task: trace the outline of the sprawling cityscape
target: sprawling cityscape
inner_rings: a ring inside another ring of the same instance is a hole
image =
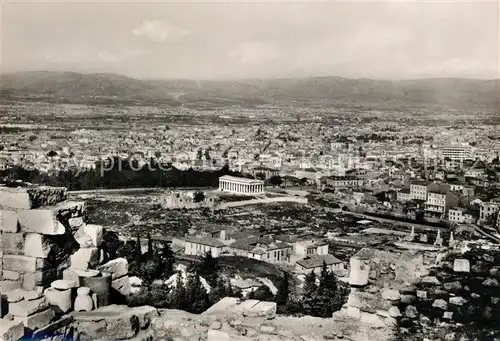
[[[243,59],[240,69],[226,71],[237,81],[215,76],[196,81],[204,60],[185,55],[190,74],[175,57],[176,51],[188,51],[190,38],[204,30],[182,28],[157,20],[145,20],[131,31],[134,39],[148,39],[151,44],[171,44],[173,69],[152,59],[142,67],[143,77],[135,77],[136,67],[109,53],[98,55],[106,72],[93,72],[94,62],[71,55],[45,56],[44,71],[19,70],[6,53],[7,71],[2,72],[0,130],[0,341],[37,340],[52,341],[171,340],[236,341],[500,340],[500,79],[444,72],[426,77],[403,76],[409,80],[377,80],[385,77],[275,75],[267,63],[283,73],[293,56],[265,50],[261,43],[228,54]],[[299,3],[283,6],[272,16],[286,25],[290,16],[316,33],[305,40],[312,43],[331,22],[319,10],[334,7],[355,22],[360,10],[346,4],[305,6]],[[234,17],[235,36],[243,33],[235,18],[246,22],[246,10],[265,26],[267,17],[256,4],[243,10],[218,4],[219,13],[191,3],[192,17],[203,14],[209,40],[218,24],[209,20],[229,11]],[[97,10],[84,2],[75,6],[53,5],[76,21],[63,23],[79,39],[88,32],[96,43],[102,33],[79,23],[83,12]],[[376,16],[387,12],[409,17],[416,5],[431,26],[437,20],[427,6],[407,3],[404,11],[394,12],[401,5],[373,4]],[[332,75],[346,70],[327,64],[319,54],[309,55],[312,68]],[[35,32],[23,32],[14,22],[6,23],[6,46]],[[44,21],[54,41],[65,34],[59,29],[52,31],[46,17],[49,12],[33,16],[32,28]],[[103,18],[119,8],[126,19],[150,7],[139,5],[135,14],[110,4],[101,7]],[[25,18],[36,5],[12,5],[11,14]],[[458,3],[449,3],[446,13],[462,17]],[[129,49],[125,58],[149,58],[147,53]],[[168,70],[177,77],[151,78],[157,70]],[[210,55],[212,49],[201,39],[194,44]],[[223,24],[217,34],[234,39]],[[382,72],[374,55],[372,72]],[[95,23],[104,27],[108,21],[95,16]],[[435,27],[443,42],[447,33]],[[262,4],[267,11],[277,10],[270,4]],[[304,44],[297,35],[292,46]],[[31,57],[16,57],[20,65]],[[225,41],[211,40],[221,49]]]

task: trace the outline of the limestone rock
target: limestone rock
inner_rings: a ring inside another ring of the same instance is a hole
[[[421,299],[425,299],[429,296],[428,295],[427,291],[419,290],[416,293],[418,298]]]
[[[382,298],[386,300],[395,301],[400,299],[400,296],[399,291],[391,289],[386,289],[382,291]]]
[[[126,296],[130,295],[130,291],[131,289],[128,276],[125,276],[114,280],[112,280],[111,287],[118,292],[123,295]]]
[[[47,258],[51,250],[53,245],[51,241],[46,238],[45,236],[37,233],[28,233],[25,240],[24,247],[24,255],[32,257]]]
[[[2,237],[2,241],[1,248],[4,253],[14,255],[22,255],[24,250],[24,237],[23,233],[3,233]]]
[[[99,258],[98,248],[93,247],[91,248],[81,248],[76,251],[70,258],[71,268],[76,269],[86,270],[95,266],[99,262]]]
[[[23,274],[23,278],[22,285],[23,289],[28,290],[34,290],[37,286],[41,286],[46,287],[53,281],[57,278],[57,269],[51,268],[52,269],[38,270],[33,273],[27,273]]]
[[[111,340],[128,339],[136,335],[139,329],[143,329],[150,325],[153,319],[159,315],[155,308],[148,306],[135,307],[133,308],[125,306],[115,305],[111,305],[98,308],[90,312],[74,312],[72,315],[79,325],[79,330],[82,334],[94,339],[102,338]]]
[[[412,305],[408,305],[405,309],[405,316],[409,318],[414,319],[418,317],[419,315],[419,313],[416,307]]]
[[[496,266],[492,267],[489,271],[490,276],[498,278],[500,278],[500,268],[499,266]]]
[[[444,288],[449,291],[457,291],[462,289],[462,286],[460,282],[459,281],[456,281],[452,282],[444,283]]]
[[[83,217],[75,217],[73,218],[68,219],[68,224],[69,226],[72,230],[77,229],[85,224],[84,223]]]
[[[28,209],[37,208],[43,206],[54,205],[67,199],[67,192],[66,188],[60,187],[36,186],[32,186],[30,187],[20,187],[16,188],[6,187],[0,187],[0,206],[11,210]]]
[[[8,293],[14,290],[22,288],[21,287],[21,283],[18,281],[6,280],[2,280],[4,281],[0,281],[0,292],[3,293]]]
[[[412,304],[416,301],[416,297],[414,295],[406,294],[402,294],[400,298],[400,302],[404,304]]]
[[[499,287],[499,281],[493,278],[488,278],[481,284],[486,287],[495,288]]]
[[[443,319],[452,319],[453,316],[453,312],[449,311],[445,311],[447,312],[444,312],[443,317]]]
[[[435,285],[439,285],[440,283],[438,279],[434,276],[426,276],[421,279],[421,283]]]
[[[11,303],[15,303],[20,301],[24,299],[25,290],[19,288],[12,291],[8,292],[4,294],[6,297],[7,302]]]
[[[398,307],[394,306],[390,308],[388,312],[389,312],[389,316],[395,318],[400,317],[401,315],[401,313]]]
[[[28,300],[24,300],[14,303],[9,303],[9,311],[12,315],[22,317],[26,317],[33,314],[38,312],[48,307],[48,303],[45,298],[46,297],[41,297],[41,298],[29,301]]]
[[[108,272],[112,274],[112,280],[117,279],[124,276],[128,274],[128,261],[124,258],[117,258],[97,267],[97,269],[103,272]]]
[[[274,334],[276,332],[276,328],[274,326],[270,325],[261,325],[260,329],[260,333],[263,334]]]
[[[3,270],[2,274],[4,280],[19,281],[21,280],[21,275],[19,272],[7,270]]]
[[[81,248],[99,247],[102,242],[103,232],[103,227],[99,225],[85,225],[80,227],[74,235],[75,240],[78,242]]]
[[[3,260],[3,269],[5,270],[18,271],[24,273],[35,273],[37,270],[42,269],[46,266],[46,262],[42,259],[32,257],[16,255],[4,255]]]
[[[441,299],[438,299],[434,301],[432,306],[436,308],[443,309],[441,310],[446,310],[448,306],[447,302],[445,300]]]
[[[24,326],[28,329],[33,331],[34,330],[39,329],[47,325],[54,319],[55,315],[54,311],[51,309],[47,309],[45,310],[26,317],[22,317],[14,316],[14,320],[23,322]]]
[[[24,334],[24,326],[22,322],[18,321],[13,321],[5,319],[0,319],[0,340],[5,341],[16,341],[22,338]]]
[[[467,299],[466,301],[463,297],[457,296],[453,297],[450,297],[449,302],[451,304],[452,304],[456,305],[461,306],[466,303],[467,303]]]
[[[51,207],[47,207],[42,209],[24,210],[18,211],[18,215],[19,223],[23,231],[43,234],[48,235],[60,235],[65,233],[65,227],[63,223],[70,219],[70,218],[82,216],[84,211],[84,203],[80,202],[67,202]]]
[[[17,213],[15,211],[1,210],[0,211],[0,232],[15,233],[19,232],[19,228],[18,219]]]

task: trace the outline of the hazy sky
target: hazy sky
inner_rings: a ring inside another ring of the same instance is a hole
[[[2,64],[4,71],[31,70],[69,70],[83,72],[114,72],[138,78],[179,78],[202,79],[238,78],[263,78],[332,75],[357,78],[399,79],[403,78],[446,77],[499,78],[500,12],[498,1],[482,2],[473,1],[421,2],[266,2],[252,3],[233,0],[228,2],[167,2],[163,3],[91,2],[14,2],[4,1],[2,15]]]

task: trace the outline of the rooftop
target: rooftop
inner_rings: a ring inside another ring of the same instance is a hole
[[[185,242],[189,242],[208,246],[213,247],[222,247],[226,245],[223,242],[218,239],[209,237],[196,237],[192,236],[194,237],[187,237]]]
[[[245,184],[264,184],[264,181],[255,179],[253,179],[238,177],[226,175],[219,177],[219,181],[222,180],[234,182],[237,182]]]
[[[328,255],[314,255],[308,256],[303,259],[297,261],[296,263],[303,267],[307,269],[310,269],[322,266],[324,261],[327,265],[329,265],[341,263],[343,262],[331,254],[326,254]]]

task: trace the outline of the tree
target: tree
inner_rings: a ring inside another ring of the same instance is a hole
[[[265,180],[266,176],[263,172],[258,172],[255,174],[255,178],[261,180]]]
[[[57,152],[56,152],[52,150],[48,152],[47,155],[49,157],[53,157],[58,155]]]
[[[186,309],[186,305],[188,304],[186,293],[186,287],[182,278],[182,275],[180,271],[177,274],[176,280],[176,284],[175,288],[172,292],[171,297],[171,304],[172,308],[179,309],[183,310]]]
[[[254,299],[262,301],[273,301],[274,296],[268,286],[264,285],[260,285],[256,290],[252,291],[248,294],[248,298],[250,299]]]
[[[201,276],[205,278],[211,287],[215,287],[217,283],[219,267],[217,259],[213,257],[211,251],[208,251],[205,255],[202,260],[197,267],[197,271]]]
[[[163,272],[165,277],[170,277],[174,272],[175,257],[169,242],[164,242],[161,254],[161,263],[163,267]]]
[[[283,277],[279,283],[278,288],[278,290],[274,298],[274,300],[277,304],[278,305],[286,305],[288,301],[289,293],[290,295],[289,282],[289,277],[288,272],[283,272]]]
[[[303,292],[301,302],[303,310],[305,314],[314,316],[315,308],[317,304],[317,290],[318,288],[316,282],[316,274],[312,270],[306,277],[304,283]]]
[[[189,312],[198,314],[201,313],[207,309],[209,305],[209,298],[207,293],[201,282],[200,277],[197,271],[190,273],[188,275],[186,286],[186,296],[188,305],[187,306]]]
[[[205,196],[204,192],[200,191],[196,191],[194,194],[193,200],[196,204],[197,203],[201,202],[205,200]]]
[[[138,232],[137,236],[135,248],[135,261],[137,266],[139,266],[142,260],[142,254],[140,238],[139,234]]]
[[[154,255],[154,251],[153,242],[150,234],[149,232],[147,236],[148,240],[148,259],[153,259]]]
[[[282,184],[282,178],[278,175],[277,175],[270,177],[269,182],[269,183],[274,186],[278,186]]]
[[[320,281],[317,292],[318,296],[318,304],[315,312],[316,316],[323,317],[331,317],[333,312],[339,310],[343,304],[342,291],[339,287],[337,280],[333,272],[329,271],[327,267],[326,262],[324,260],[320,276]]]

